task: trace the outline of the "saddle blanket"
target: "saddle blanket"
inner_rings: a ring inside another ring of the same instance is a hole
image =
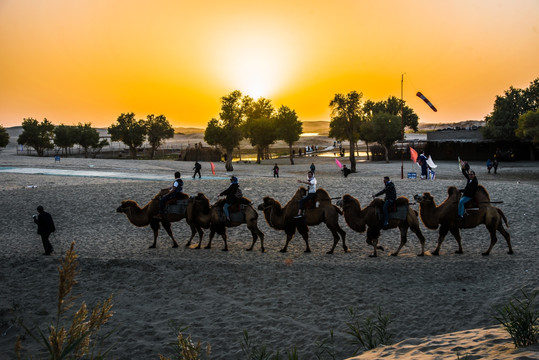
[[[176,200],[176,204],[168,204],[166,208],[166,213],[172,214],[185,215],[188,203],[188,199],[182,199],[180,200]]]
[[[389,212],[389,219],[393,219],[404,220],[407,218],[408,212],[408,206],[398,206],[396,211],[392,212]],[[376,208],[378,218],[383,221],[383,212],[381,208]]]
[[[234,210],[229,209],[229,213],[231,222],[237,222],[241,223],[245,221],[245,217],[244,210],[245,209],[247,205],[243,204],[240,204],[238,210],[234,211],[236,208],[234,205]],[[221,208],[219,213],[220,217],[219,215],[221,221],[224,222],[226,221],[226,217],[222,208]]]

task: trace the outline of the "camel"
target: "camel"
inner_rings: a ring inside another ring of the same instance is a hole
[[[317,225],[324,222],[333,235],[334,240],[332,248],[326,254],[332,254],[339,241],[339,233],[342,239],[344,252],[348,252],[348,248],[346,244],[346,232],[342,229],[338,223],[338,216],[343,213],[335,206],[331,203],[331,199],[328,194],[324,189],[318,189],[316,193],[316,199],[319,204],[319,207],[305,208],[304,217],[299,219],[293,218],[298,212],[298,202],[306,193],[305,187],[300,187],[296,193],[283,209],[278,201],[270,197],[264,197],[263,203],[258,206],[258,209],[263,211],[268,225],[277,230],[284,230],[287,236],[285,245],[279,252],[286,252],[287,248],[297,229],[304,239],[306,246],[305,252],[311,252],[308,240],[308,226]]]
[[[250,231],[253,239],[251,246],[245,250],[250,251],[253,249],[258,237],[260,237],[261,245],[261,251],[265,252],[264,243],[264,235],[259,229],[257,224],[258,218],[258,212],[250,205],[251,201],[242,197],[242,204],[240,212],[244,214],[239,217],[237,212],[230,211],[231,221],[229,223],[225,221],[222,209],[225,199],[218,200],[213,206],[210,206],[209,200],[203,193],[199,193],[195,196],[190,198],[188,203],[187,214],[188,220],[198,228],[210,228],[209,242],[204,249],[211,249],[212,240],[216,233],[222,236],[224,243],[223,251],[228,251],[226,228],[231,227],[235,227],[245,223]],[[196,249],[200,249],[202,240],[201,235],[199,243]]]
[[[455,253],[462,254],[463,252],[459,227],[457,221],[457,209],[460,196],[459,190],[451,185],[448,189],[448,197],[443,203],[437,206],[431,194],[427,192],[420,196],[415,194],[414,198],[419,204],[420,215],[423,222],[427,228],[435,230],[440,225],[438,243],[432,255],[439,255],[440,248],[448,232],[451,232],[457,241],[458,249]],[[482,255],[489,255],[493,247],[497,241],[496,231],[498,231],[504,236],[509,248],[508,254],[513,254],[510,238],[510,234],[504,229],[503,222],[508,226],[507,220],[503,212],[490,204],[490,197],[486,189],[480,184],[473,200],[467,203],[467,211],[468,215],[464,217],[462,228],[474,228],[483,223],[489,231],[491,240],[489,248]],[[476,208],[470,209],[471,205]]]
[[[377,248],[383,251],[383,247],[378,245],[378,239],[382,228],[382,223],[381,219],[377,213],[381,213],[384,202],[382,199],[373,199],[370,204],[361,210],[360,202],[349,194],[345,194],[337,203],[343,209],[345,221],[350,228],[358,232],[365,232],[367,229],[367,237],[366,241],[368,245],[372,245],[374,249],[373,254],[369,257],[377,257]],[[421,245],[421,251],[417,256],[424,256],[425,239],[419,226],[419,222],[416,211],[410,208],[408,199],[405,197],[399,197],[396,201],[397,207],[405,206],[408,207],[408,212],[404,220],[393,218],[390,216],[388,229],[399,227],[401,239],[400,244],[397,250],[390,255],[397,256],[400,251],[407,241],[407,236],[408,228],[415,233],[419,240]]]
[[[148,248],[156,248],[156,242],[158,235],[159,228],[161,223],[173,242],[173,248],[179,247],[171,230],[171,222],[176,222],[186,218],[186,214],[166,214],[163,219],[156,219],[153,217],[159,213],[159,198],[168,192],[168,189],[163,189],[155,196],[142,208],[138,205],[136,201],[130,200],[123,200],[116,211],[119,213],[124,213],[132,224],[138,227],[145,227],[149,224],[154,234],[154,239],[153,244]],[[191,229],[191,236],[189,240],[189,244],[195,235],[197,230],[194,225],[187,222]],[[202,230],[200,230],[198,235],[202,236],[201,234]]]

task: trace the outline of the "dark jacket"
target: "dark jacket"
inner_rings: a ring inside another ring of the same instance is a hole
[[[459,191],[463,192],[463,196],[470,197],[468,198],[473,198],[478,187],[478,183],[477,176],[475,176],[471,181],[468,172],[465,167],[464,169],[463,167],[462,172],[463,174],[468,180],[465,188]]]
[[[40,234],[51,234],[49,233],[55,232],[55,226],[51,215],[43,210],[37,217],[38,218],[34,218],[34,222],[38,225],[37,233]]]
[[[219,196],[225,196],[226,194],[226,202],[230,204],[234,204],[235,203],[242,197],[241,190],[239,190],[239,184],[231,184],[226,190],[219,194]]]
[[[390,181],[389,181],[385,184],[385,188],[381,191],[378,193],[374,195],[377,196],[381,195],[385,193],[385,198],[386,202],[388,200],[395,201],[396,199],[396,190],[394,184]]]

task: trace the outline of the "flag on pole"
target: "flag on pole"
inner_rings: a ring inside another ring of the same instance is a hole
[[[416,150],[411,147],[410,148],[411,159],[413,162],[417,162],[418,154]]]
[[[215,166],[213,162],[210,162],[212,174],[215,175]]]
[[[338,167],[342,169],[343,167],[342,163],[337,159],[335,159],[335,161]]]

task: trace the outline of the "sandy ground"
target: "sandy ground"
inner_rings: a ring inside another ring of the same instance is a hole
[[[507,246],[501,235],[490,256],[480,256],[489,244],[489,236],[484,226],[462,232],[464,254],[455,254],[456,243],[451,235],[446,238],[439,257],[429,255],[436,245],[437,232],[420,225],[427,240],[427,256],[417,257],[420,248],[416,236],[410,232],[408,243],[396,258],[387,255],[399,245],[398,230],[384,231],[379,241],[387,249],[377,258],[370,258],[373,249],[365,243],[365,235],[353,231],[339,218],[351,251],[345,254],[340,242],[333,255],[326,255],[332,243],[331,233],[323,224],[310,229],[311,254],[304,253],[305,245],[300,236],[293,239],[286,254],[279,252],[285,241],[284,233],[271,229],[260,212],[259,227],[265,235],[266,253],[260,252],[260,242],[251,253],[245,251],[252,239],[245,225],[229,229],[229,252],[223,252],[221,238],[215,238],[212,249],[194,249],[184,247],[190,233],[185,221],[173,224],[173,231],[181,247],[175,249],[164,231],[160,232],[156,249],[147,249],[153,239],[150,227],[137,228],[115,210],[123,199],[133,199],[143,206],[162,188],[170,186],[174,170],[181,170],[185,181],[184,190],[191,195],[203,191],[213,202],[228,185],[228,180],[211,180],[208,163],[203,163],[203,180],[191,180],[193,163],[168,161],[104,160],[63,158],[59,164],[50,158],[16,156],[6,149],[0,155],[0,167],[63,169],[77,171],[83,170],[162,175],[171,181],[151,181],[110,178],[7,173],[0,171],[0,241],[2,246],[0,270],[0,359],[12,359],[15,339],[25,331],[17,325],[9,327],[14,319],[23,319],[25,324],[45,330],[55,317],[58,280],[57,267],[60,257],[74,240],[81,272],[76,290],[90,306],[114,294],[114,315],[105,330],[116,329],[107,344],[114,345],[109,357],[117,359],[148,359],[171,353],[169,344],[175,340],[173,323],[188,326],[193,339],[211,344],[213,359],[245,359],[240,343],[245,329],[254,344],[283,354],[295,347],[302,359],[315,359],[323,341],[337,360],[352,357],[356,349],[346,331],[351,307],[363,317],[374,316],[379,307],[393,318],[388,330],[394,335],[394,345],[361,354],[358,358],[417,359],[538,359],[538,347],[515,351],[508,335],[497,326],[494,308],[505,304],[523,289],[528,292],[539,289],[537,234],[538,230],[536,198],[539,192],[539,167],[537,163],[502,163],[497,175],[488,175],[483,163],[471,163],[480,180],[509,219],[514,255],[507,255]],[[285,159],[279,161],[282,176],[276,180],[270,175],[274,161],[261,164],[235,164],[234,174],[239,177],[242,191],[258,205],[264,196],[272,196],[284,205],[298,189],[297,179],[305,179],[308,166],[314,161],[319,186],[335,198],[349,192],[365,206],[373,194],[383,188],[382,176],[387,175],[394,180],[399,195],[408,196],[429,191],[439,203],[445,199],[447,186],[463,187],[465,180],[458,171],[456,162],[439,162],[436,181],[400,179],[401,163],[358,163],[358,173],[343,179],[332,158],[299,159],[293,167]],[[54,257],[45,256],[31,216],[39,203],[53,215],[58,230],[51,239],[55,250]],[[34,352],[38,347],[27,336],[22,346]],[[417,166],[406,161],[403,172],[418,171]],[[224,163],[216,164],[218,176],[225,176]]]

